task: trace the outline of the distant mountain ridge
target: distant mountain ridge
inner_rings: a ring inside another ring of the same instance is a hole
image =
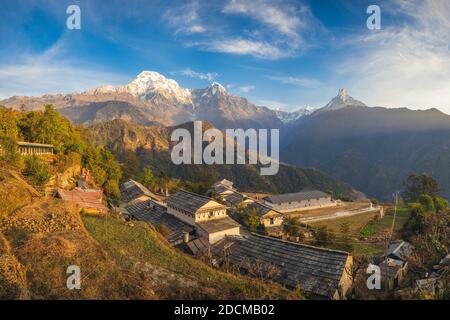
[[[323,107],[318,109],[306,107],[291,113],[255,105],[247,99],[233,95],[216,81],[201,89],[183,89],[177,82],[152,71],[144,71],[128,84],[116,87],[110,86],[99,87],[82,93],[47,95],[40,97],[13,97],[0,101],[0,105],[14,108],[37,109],[46,104],[52,104],[73,122],[90,125],[103,123],[118,119],[136,125],[170,127],[196,120],[203,120],[222,130],[228,128],[280,129],[280,156],[282,161],[301,167],[318,168],[372,196],[387,198],[394,190],[402,187],[402,182],[408,174],[415,172],[432,174],[442,183],[443,195],[450,197],[450,157],[447,152],[450,147],[447,137],[450,129],[450,116],[435,109],[416,111],[405,108],[389,109],[381,107],[369,107],[364,103],[352,97],[347,90],[343,89]]]
[[[440,182],[443,195],[450,198],[450,116],[436,109],[420,110],[416,111],[405,108],[390,109],[381,107],[370,107],[352,98],[345,92],[341,91],[338,96],[323,108],[306,117],[301,118],[293,124],[289,134],[285,135],[280,152],[281,160],[303,167],[313,167],[323,170],[338,179],[347,182],[368,195],[390,200],[392,192],[403,188],[403,182],[410,173],[426,173],[432,175]]]
[[[245,98],[236,96],[228,92],[221,84],[214,82],[204,89],[187,89],[180,86],[175,80],[169,79],[154,71],[142,71],[136,79],[125,85],[119,86],[103,86],[80,93],[46,95],[39,97],[16,96],[0,101],[0,105],[17,109],[23,107],[32,110],[41,108],[46,104],[51,104],[75,123],[82,123],[89,124],[118,119],[140,124],[150,124],[159,123],[163,125],[177,125],[188,121],[199,120],[209,121],[219,128],[280,128],[284,125],[275,111],[263,106],[257,106]]]

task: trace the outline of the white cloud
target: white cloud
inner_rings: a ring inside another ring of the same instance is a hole
[[[62,51],[64,46],[62,42],[58,42],[53,46],[42,54],[38,55],[29,55],[17,58],[19,63],[4,66],[0,66],[0,98],[5,98],[16,95],[22,95],[39,96],[48,93],[64,93],[81,92],[101,85],[125,83],[129,79],[122,75],[102,70],[90,65],[84,65],[75,61],[62,60],[58,58]]]
[[[238,87],[239,92],[243,93],[247,93],[255,89],[256,87],[253,85],[245,85],[247,86],[242,86]]]
[[[224,13],[237,14],[241,14],[249,16],[265,24],[275,28],[281,33],[296,38],[298,37],[298,29],[301,25],[300,17],[295,15],[292,11],[289,11],[276,4],[267,1],[257,0],[231,0],[225,7],[223,10]]]
[[[281,49],[268,43],[259,41],[255,41],[246,39],[238,38],[232,39],[216,40],[204,42],[199,42],[188,44],[190,46],[195,46],[200,48],[204,50],[231,54],[238,55],[251,55],[259,58],[270,59],[276,59],[288,56],[288,52]]]
[[[163,18],[166,21],[172,26],[176,28],[175,34],[199,34],[204,33],[207,29],[202,23],[198,13],[199,6],[197,1],[193,1],[193,2],[185,4],[179,7],[169,9],[164,13]]]
[[[208,7],[208,10],[199,10],[199,4],[195,2],[176,8],[168,10],[164,16],[169,25],[176,28],[175,34],[186,36],[182,40],[185,45],[203,50],[236,55],[247,55],[263,59],[277,59],[295,56],[300,52],[307,49],[310,45],[307,39],[312,34],[323,31],[321,24],[317,21],[308,7],[299,1],[278,1],[274,3],[267,0],[229,0],[219,13],[215,11],[218,5]],[[235,17],[244,20],[239,23],[234,22]]]
[[[447,112],[450,112],[450,7],[450,2],[446,0],[420,0],[415,1],[397,1],[389,6],[389,12],[398,15],[398,19],[406,17],[405,22],[396,28],[385,24],[379,32],[371,33],[366,32],[362,35],[352,37],[346,44],[355,49],[352,55],[335,69],[337,80],[342,79],[341,83],[350,88],[355,96],[359,97],[371,105],[380,105],[390,107],[408,107],[418,109],[424,109],[435,107]]]
[[[218,73],[213,72],[209,72],[205,73],[195,71],[189,68],[183,70],[175,72],[172,72],[172,74],[180,75],[201,80],[203,80],[212,81],[218,77]]]
[[[309,87],[307,88],[313,87],[317,87],[321,85],[321,83],[319,80],[315,79],[304,78],[288,76],[265,76],[269,79],[277,81],[285,84],[289,84],[302,87]]]

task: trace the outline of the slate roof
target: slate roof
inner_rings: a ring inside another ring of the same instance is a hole
[[[229,236],[216,243],[212,248],[213,253],[219,258],[223,256],[225,251],[231,264],[242,266],[249,262],[260,261],[275,266],[279,269],[280,273],[274,280],[284,285],[289,288],[294,289],[299,284],[302,291],[318,296],[328,298],[332,298],[339,286],[340,281],[345,272],[345,267],[349,254],[346,252],[310,246],[253,234],[247,237],[233,237]]]
[[[177,247],[185,252],[194,256],[197,256],[209,249],[210,245],[209,246],[209,241],[203,238],[197,238],[187,243],[183,243],[177,246]]]
[[[147,222],[151,224],[156,227],[158,225],[164,225],[170,230],[170,234],[165,237],[173,246],[183,241],[184,232],[193,233],[195,229],[194,227],[178,219],[174,216],[167,213],[167,208],[151,200],[141,202],[124,208],[132,215],[134,219]]]
[[[238,205],[247,198],[243,195],[237,192],[233,192],[233,193],[227,196],[226,196],[224,200],[232,206],[236,206]]]
[[[214,200],[208,197],[200,195],[190,192],[183,190],[181,190],[170,196],[166,200],[167,206],[175,207],[191,214],[193,214],[199,210],[202,207],[209,202]],[[217,202],[217,208],[225,208],[227,207]]]
[[[32,143],[29,142],[17,142],[18,146],[23,147],[39,147],[52,148],[55,147],[51,144]]]
[[[280,203],[296,202],[314,199],[328,197],[330,197],[330,195],[321,191],[315,190],[311,191],[307,191],[294,193],[284,194],[274,195],[266,197],[263,199],[271,203],[282,204]]]
[[[412,254],[413,248],[413,247],[410,243],[400,240],[401,241],[397,241],[390,244],[387,251],[388,253],[388,257],[391,257],[406,261],[408,257]]]
[[[160,200],[162,198],[156,195],[147,188],[140,183],[136,181],[132,180],[129,180],[121,185],[121,200],[124,202],[129,202],[144,195],[156,200]]]
[[[241,226],[239,224],[229,217],[227,216],[228,217],[218,219],[214,219],[202,222],[197,222],[197,226],[198,226],[210,234]]]
[[[256,212],[257,216],[262,217],[271,211],[280,215],[282,215],[282,214],[270,207],[261,203],[257,202],[250,203],[247,207],[258,210]]]
[[[226,186],[222,185],[218,185],[214,187],[215,192],[218,194],[220,194],[227,191],[233,191],[232,189]]]

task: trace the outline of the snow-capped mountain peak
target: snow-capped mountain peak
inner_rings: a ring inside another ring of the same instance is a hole
[[[283,111],[278,109],[279,110],[275,110],[276,115],[280,121],[281,121],[285,124],[287,124],[295,121],[304,116],[306,116],[311,114],[317,109],[315,108],[310,106],[306,106],[302,108],[301,108],[296,111],[292,112]]]
[[[119,93],[127,93],[142,99],[150,99],[157,93],[164,96],[169,97],[180,103],[191,103],[191,95],[190,91],[180,86],[175,80],[167,78],[155,71],[143,71],[138,75],[136,79],[125,85],[116,87],[110,86],[106,86],[87,91],[88,94],[96,94]]]
[[[345,89],[340,89],[337,96],[332,99],[326,106],[321,109],[325,111],[333,110],[337,110],[345,107],[352,106],[367,106],[362,102],[357,100],[350,96],[347,90]]]
[[[180,102],[185,103],[189,103],[191,98],[190,91],[179,86],[179,85],[176,81],[172,79],[168,79],[162,75],[157,72],[151,71],[142,71],[137,77],[137,78],[127,85],[123,87],[125,91],[137,97],[141,97],[150,98],[156,93],[172,96]]]
[[[343,88],[339,90],[338,95],[342,101],[347,101],[349,98],[350,97],[347,90],[344,88]]]
[[[214,95],[219,92],[219,93],[223,93],[227,91],[226,90],[225,87],[220,84],[221,83],[216,82],[212,82],[208,88],[206,89],[213,95]]]

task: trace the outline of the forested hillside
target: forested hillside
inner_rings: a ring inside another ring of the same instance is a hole
[[[317,189],[333,192],[336,196],[351,197],[359,196],[354,191],[351,186],[334,179],[319,170],[311,169],[304,169],[284,164],[280,164],[279,172],[272,176],[262,176],[258,165],[173,165],[170,156],[170,134],[175,127],[147,126],[139,126],[120,120],[115,120],[110,122],[100,123],[90,127],[92,140],[100,146],[104,146],[113,152],[123,164],[134,164],[135,170],[147,167],[151,169],[157,174],[166,174],[178,179],[210,184],[221,178],[231,179],[240,190],[259,191],[278,193],[299,191],[305,189]],[[192,131],[192,123],[186,123],[182,126]],[[212,128],[210,124],[204,122],[204,128]],[[133,171],[133,169],[128,168],[124,171]]]

